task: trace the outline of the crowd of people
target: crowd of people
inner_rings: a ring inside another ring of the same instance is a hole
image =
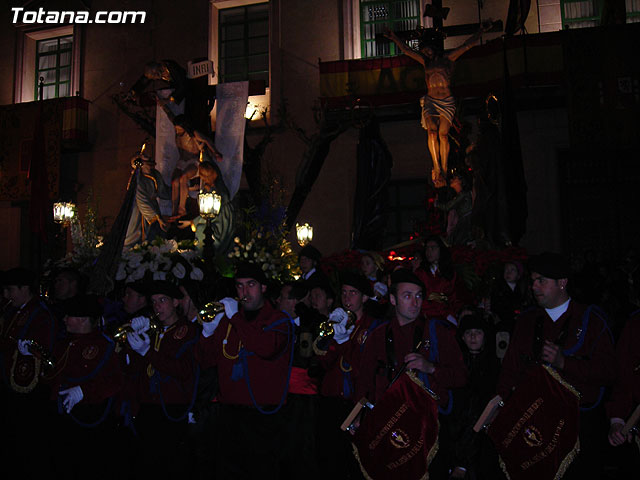
[[[488,402],[497,394],[507,402],[536,365],[553,369],[580,394],[579,451],[563,477],[569,479],[623,478],[640,467],[640,454],[631,435],[621,430],[640,401],[640,354],[634,343],[640,338],[640,312],[633,313],[633,286],[627,285],[627,305],[613,310],[593,305],[611,306],[610,297],[594,298],[584,275],[593,268],[591,281],[599,281],[602,271],[586,264],[576,273],[565,257],[551,252],[533,256],[526,262],[509,261],[487,297],[473,298],[458,277],[448,247],[438,236],[427,237],[414,262],[390,270],[378,253],[363,251],[359,271],[340,271],[337,284],[323,273],[321,252],[309,244],[299,252],[301,279],[273,286],[258,263],[239,264],[232,279],[216,293],[216,301],[203,297],[201,282],[188,280],[178,285],[163,280],[127,283],[109,299],[84,293],[84,277],[71,268],[56,272],[47,298],[40,296],[40,281],[33,272],[19,267],[2,273],[3,298],[0,338],[3,432],[6,441],[1,458],[24,478],[79,478],[89,475],[96,478],[355,479],[365,478],[352,448],[353,432],[367,421],[366,414],[357,418],[346,432],[340,427],[361,397],[375,406],[402,372],[411,371],[438,400],[438,449],[429,466],[429,478],[504,479],[496,448],[486,433],[473,428]]]

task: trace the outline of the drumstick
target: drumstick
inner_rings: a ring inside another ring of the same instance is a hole
[[[393,385],[407,369],[408,362],[404,362],[400,368],[390,382],[387,388],[387,389],[391,387],[391,385]],[[418,353],[420,349],[421,349],[424,342],[421,340],[416,346],[412,352],[410,353]]]
[[[488,425],[489,425],[495,416],[498,409],[504,405],[502,399],[499,395],[497,395],[489,401],[473,428],[474,432],[479,432]]]
[[[625,424],[620,433],[624,436],[628,435],[630,431],[634,428],[640,418],[640,405],[638,405],[634,411]]]

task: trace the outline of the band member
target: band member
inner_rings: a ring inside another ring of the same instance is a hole
[[[422,266],[414,272],[425,286],[425,297],[422,302],[422,315],[426,318],[438,317],[447,320],[456,325],[455,315],[462,305],[460,298],[460,292],[450,250],[441,238],[435,234],[426,238],[424,246],[425,259]]]
[[[57,333],[57,321],[37,292],[37,278],[34,272],[21,268],[15,268],[5,272],[5,288],[7,297],[17,310],[11,317],[3,318],[0,330],[0,359],[2,366],[3,383],[0,398],[0,405],[3,417],[3,431],[8,439],[12,439],[7,447],[0,450],[12,462],[18,465],[32,463],[31,450],[46,452],[45,445],[46,433],[49,429],[50,416],[47,411],[49,400],[49,387],[41,381],[41,375],[49,368],[54,343]],[[46,472],[49,467],[42,458],[33,468],[32,472],[36,475]]]
[[[369,281],[362,274],[342,273],[341,278],[341,307],[334,310],[329,317],[329,322],[336,322],[333,327],[335,332],[332,339],[324,344],[321,340],[315,343],[316,352],[319,356],[324,375],[321,387],[320,418],[320,464],[325,470],[324,475],[330,477],[344,475],[353,479],[359,470],[350,452],[349,437],[340,430],[340,425],[353,406],[354,383],[358,373],[362,352],[369,335],[380,322],[365,312],[364,304],[374,295]],[[354,317],[349,320],[349,314]]]
[[[391,274],[390,303],[396,309],[390,321],[380,326],[370,334],[364,349],[356,382],[356,398],[366,397],[372,404],[382,397],[390,383],[400,369],[415,370],[422,383],[439,397],[440,421],[442,425],[444,415],[451,411],[453,401],[449,389],[461,387],[466,383],[467,374],[460,349],[456,341],[453,330],[443,320],[433,319],[427,322],[420,314],[424,293],[424,285],[416,275],[405,269],[400,269]],[[446,440],[441,434],[439,456],[448,456],[451,449]],[[436,464],[445,464],[444,458]],[[433,478],[442,478],[436,474]]]
[[[113,332],[119,327],[130,322],[133,318],[140,317],[150,317],[152,313],[146,294],[145,283],[141,281],[129,282],[125,284],[123,294],[121,300],[116,302],[111,302],[103,298],[104,306],[104,310],[102,318],[103,328],[108,332]]]
[[[580,427],[579,431],[580,453],[570,468],[565,478],[599,478],[602,470],[601,447],[606,434],[604,409],[601,403],[604,388],[610,384],[615,375],[615,358],[612,339],[605,319],[598,309],[579,304],[572,300],[568,292],[570,268],[567,260],[559,254],[547,252],[531,258],[529,262],[533,295],[539,307],[521,314],[516,321],[514,332],[504,359],[497,392],[505,401],[523,379],[526,371],[540,362],[551,366],[580,393]]]
[[[323,317],[305,304],[309,294],[307,286],[304,282],[289,282],[282,285],[276,307],[291,317],[295,326],[295,338],[293,363],[286,404],[283,409],[286,428],[281,477],[283,480],[303,477],[311,480],[319,478],[317,451],[318,435],[317,435],[319,399],[318,359],[313,352],[312,345]]]
[[[299,264],[302,275],[302,279],[309,282],[309,284],[316,284],[325,280],[325,274],[320,270],[319,263],[322,257],[321,253],[318,249],[311,245],[307,245],[302,248],[298,255],[299,257]]]
[[[260,478],[279,479],[279,453],[282,445],[283,421],[281,408],[285,401],[290,368],[293,333],[291,321],[287,315],[274,309],[266,299],[267,279],[260,265],[246,263],[238,266],[235,277],[235,286],[240,302],[230,298],[221,299],[226,311],[203,325],[197,348],[197,357],[202,369],[217,365],[220,389],[219,396],[218,454],[217,471],[218,478],[230,478],[239,479]]]
[[[78,478],[91,470],[93,476],[99,478],[112,478],[119,473],[119,465],[103,461],[104,458],[114,458],[116,444],[114,436],[115,430],[115,421],[113,409],[113,397],[122,389],[123,378],[119,363],[116,357],[114,341],[98,330],[101,306],[95,297],[80,295],[61,303],[67,333],[54,346],[55,367],[52,375],[44,377],[51,385],[51,396],[58,414],[55,418],[56,441],[52,443],[55,477],[63,478],[67,476]],[[74,461],[70,462],[66,454],[69,450],[74,452]],[[95,468],[96,463],[104,466],[99,469]]]
[[[184,467],[182,458],[178,452],[186,434],[188,414],[194,400],[197,377],[197,368],[194,358],[193,350],[198,337],[197,327],[179,314],[177,310],[182,294],[178,287],[167,281],[153,281],[147,289],[157,324],[147,319],[138,318],[139,322],[146,319],[146,325],[133,325],[140,333],[133,332],[127,335],[128,349],[125,354],[129,363],[125,396],[131,403],[131,411],[135,419],[134,425],[139,437],[140,457],[134,465],[139,468],[138,473],[157,478],[175,478]],[[166,451],[177,452],[171,462],[165,462]]]
[[[640,404],[640,351],[637,347],[640,340],[640,309],[631,315],[624,327],[617,344],[616,349],[618,373],[610,399],[606,406],[607,413],[610,420],[610,426],[608,438],[610,444],[622,451],[619,457],[620,475],[628,478],[637,473],[640,466],[640,453],[634,444],[632,434],[623,435],[621,431],[631,415]]]

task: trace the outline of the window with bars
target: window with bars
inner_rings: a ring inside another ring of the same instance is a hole
[[[39,90],[40,78],[43,78],[43,88],[42,99],[46,99],[70,96],[71,92],[72,45],[73,43],[73,36],[63,36],[41,40],[36,41],[36,65],[35,86],[34,99],[40,99]]]
[[[561,6],[562,24],[565,28],[582,28],[599,26],[600,24],[604,0],[560,0]],[[640,0],[625,0],[626,10],[626,22],[631,23],[640,22]]]
[[[360,29],[362,58],[390,56],[399,55],[399,50],[395,44],[385,39],[381,41],[376,39],[376,35],[382,34],[385,28],[395,31],[401,31],[414,30],[420,26],[420,0],[398,0],[376,1],[360,0]]]
[[[249,80],[264,80],[267,87],[269,83],[269,3],[260,3],[246,6],[224,9],[219,10],[219,76],[221,82],[229,82]]]

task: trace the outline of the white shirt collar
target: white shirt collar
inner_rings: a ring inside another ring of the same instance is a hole
[[[571,299],[569,299],[564,303],[562,304],[557,307],[549,309],[544,309],[554,322],[556,322],[567,310]]]
[[[316,268],[314,267],[308,272],[304,275],[304,279],[307,280],[310,276],[314,274],[316,270]]]

